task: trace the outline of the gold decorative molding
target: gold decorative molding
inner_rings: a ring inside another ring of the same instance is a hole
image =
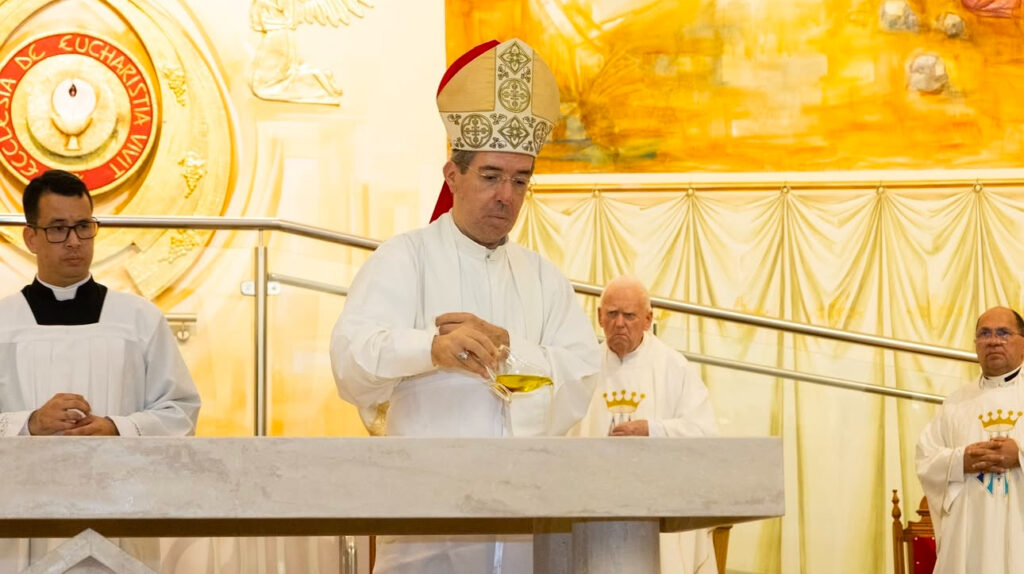
[[[158,260],[161,262],[168,263],[173,263],[203,243],[203,237],[198,231],[189,229],[174,230],[170,236],[166,254]]]
[[[206,175],[207,171],[205,168],[206,161],[193,151],[190,151],[177,162],[181,168],[181,174],[185,181],[188,190],[184,197],[189,198],[193,194],[202,178]]]
[[[0,124],[0,162],[23,184],[46,169],[56,168],[76,172],[97,196],[118,187],[144,165],[159,132],[160,114],[154,98],[152,77],[136,56],[103,32],[84,33],[71,30],[41,31],[0,56],[0,113],[8,120]]]
[[[168,66],[164,66],[161,70],[162,75],[167,81],[169,88],[174,95],[177,103],[181,106],[187,106],[187,82],[185,72],[180,67]]]
[[[98,215],[220,215],[234,180],[237,161],[233,121],[220,70],[206,56],[204,37],[193,33],[194,22],[180,21],[182,0],[61,0],[22,0],[0,3],[0,157],[0,179],[0,212],[21,212],[21,192],[26,181],[47,167],[61,167],[82,175],[97,196]],[[123,228],[102,230],[96,241],[94,269],[100,272],[106,267],[122,267],[142,296],[153,298],[167,288],[196,261],[213,232]],[[0,228],[0,235],[20,250],[24,247],[16,228]],[[14,139],[21,143],[15,156]]]
[[[531,190],[536,193],[593,191],[648,191],[653,192],[676,191],[690,195],[694,192],[707,191],[741,191],[775,189],[825,190],[830,189],[844,190],[855,189],[916,188],[927,189],[972,188],[978,192],[986,186],[1019,186],[1024,184],[1024,169],[1016,168],[995,169],[878,170],[814,172],[646,173],[607,173],[603,174],[543,173],[533,175]]]

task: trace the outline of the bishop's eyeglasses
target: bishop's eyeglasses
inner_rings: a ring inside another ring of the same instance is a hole
[[[506,182],[510,182],[514,190],[521,193],[526,191],[529,187],[530,179],[530,175],[518,174],[507,176],[497,171],[482,171],[474,167],[473,170],[480,178],[484,187],[491,189],[497,188]]]
[[[73,230],[78,239],[83,240],[94,238],[98,232],[99,222],[94,218],[80,221],[72,225],[57,225],[44,227],[33,225],[29,225],[31,228],[43,231],[48,242],[51,243],[63,243],[69,238],[70,234]]]

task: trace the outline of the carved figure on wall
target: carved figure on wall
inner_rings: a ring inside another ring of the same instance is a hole
[[[311,66],[302,60],[298,54],[295,41],[296,28],[304,24],[316,24],[335,27],[350,24],[352,15],[361,18],[365,15],[364,7],[372,8],[373,4],[367,0],[253,0],[250,11],[251,27],[262,34],[254,59],[251,86],[253,93],[261,99],[304,103],[339,104],[342,90],[335,85],[332,72]]]

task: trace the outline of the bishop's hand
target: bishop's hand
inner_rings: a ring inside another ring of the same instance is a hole
[[[90,413],[91,407],[82,395],[67,393],[57,393],[38,409],[32,412],[28,421],[29,435],[52,435],[65,432],[73,428]]]
[[[509,334],[504,328],[494,325],[483,320],[472,313],[457,312],[439,315],[435,320],[435,324],[438,328],[438,332],[442,335],[449,333],[461,327],[470,327],[486,336],[495,347],[510,346]]]
[[[441,331],[434,337],[431,347],[431,356],[432,362],[435,366],[446,369],[459,369],[474,373],[484,378],[490,378],[487,369],[496,370],[499,357],[499,349],[487,334],[468,323],[463,323]]]

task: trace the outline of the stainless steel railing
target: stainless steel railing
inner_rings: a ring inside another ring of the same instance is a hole
[[[651,296],[651,307],[709,318],[784,331],[791,333],[820,337],[840,341],[955,360],[970,362],[977,362],[977,354],[961,350],[848,331],[773,318],[688,303]],[[601,295],[603,288],[595,285],[573,282],[576,292],[597,296]]]
[[[267,250],[264,231],[277,231],[367,250],[376,249],[382,242],[375,240],[276,218],[244,218],[177,216],[99,216],[100,224],[105,227],[126,228],[232,230],[258,230],[255,260],[254,287],[256,364],[254,430],[255,436],[265,436],[267,420],[267,320],[266,309],[267,287],[270,281],[341,295],[347,294],[348,288],[290,276],[270,273],[267,267]],[[651,303],[655,308],[758,327],[899,351],[976,363],[976,354],[966,351],[772,318],[652,296]],[[941,403],[941,396],[751,364],[687,352],[686,356],[695,362],[795,380],[907,399]],[[603,287],[581,282],[572,282],[574,289],[579,293],[594,296],[601,296]],[[0,214],[0,226],[24,225],[24,217],[19,214]]]
[[[692,362],[780,378],[807,382],[820,385],[875,394],[890,397],[939,404],[943,402],[945,397],[938,395],[913,391],[819,375],[732,360],[679,350],[684,356]]]
[[[659,297],[652,297],[652,306],[661,309],[788,332],[871,346],[968,362],[976,362],[976,355],[968,351],[813,325],[672,300]],[[276,218],[242,218],[175,216],[104,216],[98,218],[103,226],[125,228],[236,230],[281,231],[287,233],[373,251],[380,245],[380,241]],[[599,296],[603,290],[600,286],[579,282],[572,282],[574,289],[580,293]],[[19,214],[2,214],[0,218],[0,225],[24,225],[24,218]],[[277,276],[281,283],[301,282],[316,283],[297,278]]]

